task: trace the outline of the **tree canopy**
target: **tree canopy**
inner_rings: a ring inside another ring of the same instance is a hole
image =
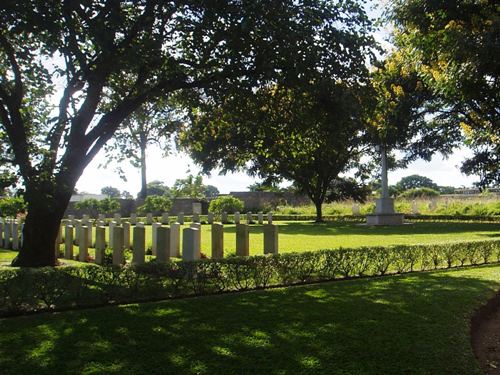
[[[328,2],[317,0],[305,2],[274,2],[259,0],[227,1],[163,1],[153,0],[123,1],[3,0],[0,6],[0,132],[2,160],[8,161],[19,174],[25,187],[25,198],[28,207],[22,249],[13,264],[25,266],[55,265],[54,245],[60,222],[75,185],[86,166],[111,138],[127,117],[144,103],[153,102],[159,98],[183,91],[182,99],[217,102],[231,93],[251,90],[272,81],[293,82],[313,73],[349,80],[352,70],[363,69],[365,62],[364,49],[370,38],[366,30],[370,25],[358,1]],[[316,61],[322,61],[320,70]]]
[[[170,150],[170,139],[176,128],[176,122],[175,109],[171,106],[167,104],[165,100],[160,99],[157,103],[145,103],[133,112],[128,118],[124,120],[124,125],[117,130],[112,140],[105,147],[108,158],[108,165],[112,160],[118,163],[118,171],[123,179],[127,180],[119,164],[125,161],[129,161],[133,166],[140,169],[141,175],[141,188],[138,196],[143,199],[148,195],[147,172],[147,148],[151,145],[156,145],[162,150],[164,155],[167,155]]]
[[[322,221],[321,204],[331,198],[349,196],[349,190],[354,193],[353,184],[339,178],[340,174],[358,166],[363,151],[367,146],[362,100],[363,87],[357,86],[352,87],[328,81],[315,84],[308,84],[304,90],[273,86],[258,90],[255,94],[247,98],[235,97],[212,111],[194,116],[192,126],[184,135],[183,142],[191,150],[191,154],[207,171],[219,165],[224,170],[232,170],[243,167],[251,173],[267,180],[267,184],[284,179],[292,181],[299,190],[308,195],[317,207],[317,220]],[[359,194],[354,194],[352,198],[358,198]]]
[[[413,72],[431,92],[435,102],[439,102],[425,119],[431,122],[436,118],[440,119],[442,124],[453,125],[457,132],[461,130],[465,136],[468,144],[474,152],[474,156],[462,165],[462,171],[468,174],[479,174],[481,186],[498,183],[500,179],[500,86],[498,57],[500,53],[500,21],[498,3],[492,0],[476,1],[466,0],[444,1],[404,0],[391,0],[388,15],[394,26],[394,41],[406,70]]]

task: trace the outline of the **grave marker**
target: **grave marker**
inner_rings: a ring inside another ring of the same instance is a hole
[[[180,257],[180,224],[178,223],[172,223],[170,226],[170,256],[173,257]]]
[[[224,256],[223,239],[224,235],[223,228],[223,224],[215,223],[211,227],[211,242],[212,256],[211,254],[212,259],[222,259]]]
[[[236,255],[239,256],[249,256],[249,226],[246,224],[237,224],[236,227]]]
[[[105,232],[106,228],[103,226],[97,226],[95,229],[96,234],[95,249],[95,263],[100,265],[104,264],[105,250],[106,249]]]
[[[74,254],[73,253],[73,231],[74,227],[73,226],[68,224],[65,228],[65,252],[64,257],[67,259],[73,259]]]
[[[119,226],[115,226],[113,232],[113,244],[112,251],[113,265],[120,265],[124,264],[125,259],[124,258],[123,239],[124,237],[123,231],[123,227]]]
[[[80,228],[79,249],[79,257],[78,257],[80,262],[86,262],[88,259],[88,232],[89,228],[86,226],[81,226]]]
[[[278,254],[278,226],[274,224],[266,224],[268,225],[264,225],[264,254]]]
[[[132,264],[137,265],[144,264],[145,260],[145,228],[140,226],[135,226],[133,229],[133,253]]]
[[[183,231],[183,246],[182,257],[184,261],[192,261],[200,259],[200,241],[199,243],[200,235],[196,232],[199,232],[199,230],[195,228],[184,228]]]

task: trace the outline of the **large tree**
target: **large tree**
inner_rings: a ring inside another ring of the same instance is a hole
[[[138,197],[143,199],[148,195],[147,176],[147,165],[146,154],[148,146],[152,145],[156,145],[163,150],[164,155],[167,155],[170,148],[170,138],[176,127],[175,109],[165,103],[165,100],[160,100],[156,103],[146,103],[137,109],[124,121],[124,125],[117,130],[111,142],[105,146],[109,162],[114,161],[120,165],[123,161],[128,161],[135,167],[140,169],[141,175],[141,187]],[[123,179],[127,180],[120,166],[118,171]]]
[[[474,156],[463,164],[462,171],[468,174],[479,174],[481,186],[500,182],[500,65],[497,60],[500,53],[500,15],[497,1],[489,0],[480,1],[466,0],[445,1],[441,0],[392,0],[389,8],[389,16],[394,25],[394,42],[405,62],[406,70],[413,70],[422,82],[431,90],[434,97],[441,102],[441,106],[436,106],[433,115],[428,115],[426,119],[432,121],[434,116],[440,117],[463,131],[468,144],[474,152]]]
[[[268,184],[285,179],[293,182],[296,187],[313,201],[316,207],[316,221],[322,221],[322,204],[326,201],[349,198],[362,199],[362,190],[350,181],[342,180],[339,175],[360,166],[360,159],[367,146],[363,106],[364,87],[354,84],[338,83],[328,80],[316,84],[310,83],[302,90],[296,87],[292,89],[275,86],[260,89],[253,95],[244,99],[228,100],[225,105],[193,117],[192,127],[184,134],[184,140],[194,158],[208,171],[218,166],[224,171],[245,168],[252,174],[265,179]]]
[[[356,1],[328,2],[319,0],[274,2],[265,0],[203,1],[176,0],[170,1],[148,0],[127,1],[3,0],[0,4],[0,118],[3,162],[8,161],[19,174],[25,187],[25,198],[28,208],[21,249],[13,264],[21,266],[54,265],[56,261],[54,247],[59,225],[76,183],[86,166],[111,138],[126,118],[140,106],[179,91],[190,89],[189,96],[217,101],[231,92],[247,91],[269,81],[293,81],[315,66],[309,62],[322,58],[325,62],[322,73],[329,76],[332,70],[344,69],[346,58],[353,65],[364,66],[364,60],[358,53],[367,35],[362,34],[350,44],[350,35],[358,32],[366,18]]]

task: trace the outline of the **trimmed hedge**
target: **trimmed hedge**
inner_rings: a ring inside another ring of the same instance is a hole
[[[248,257],[234,257],[221,260],[202,260],[194,262],[171,262],[164,264],[151,262],[141,266],[129,266],[119,267],[88,265],[84,266],[32,269],[7,269],[0,271],[0,315],[13,315],[43,310],[56,310],[103,305],[114,303],[123,303],[258,289],[274,286],[281,286],[348,278],[376,276],[500,262],[500,240],[474,242],[422,245],[329,250]]]

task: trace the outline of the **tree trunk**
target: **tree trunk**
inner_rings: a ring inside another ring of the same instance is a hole
[[[30,267],[53,266],[57,264],[56,251],[55,243],[58,235],[60,223],[69,202],[71,195],[66,193],[50,194],[43,190],[37,190],[33,191],[27,191],[25,198],[27,202],[28,210],[23,230],[23,242],[19,253],[13,261],[11,266]]]
[[[319,223],[323,222],[322,213],[322,205],[323,201],[321,200],[315,200],[314,202],[316,210],[316,218],[315,222]]]
[[[145,199],[147,196],[147,187],[146,166],[146,147],[141,147],[140,165],[141,171],[141,189],[139,193],[139,198]]]

